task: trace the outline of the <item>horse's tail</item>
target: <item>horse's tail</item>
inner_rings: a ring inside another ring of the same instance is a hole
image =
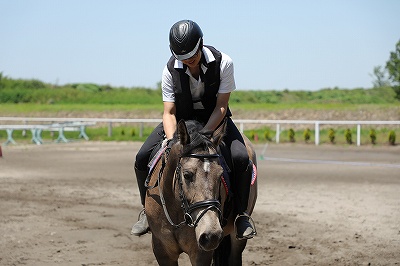
[[[231,249],[231,240],[230,235],[228,235],[223,238],[223,239],[216,250],[214,251],[213,260],[213,266],[224,266],[229,265],[229,260]]]

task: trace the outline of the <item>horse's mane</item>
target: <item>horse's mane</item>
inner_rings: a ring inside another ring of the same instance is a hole
[[[204,134],[201,133],[201,129],[203,129],[203,125],[199,122],[195,120],[187,120],[189,121],[185,121],[185,122],[190,139],[190,143],[184,146],[182,151],[182,155],[188,155],[195,148],[202,148],[203,150],[207,150],[211,147],[215,149],[215,148],[207,134],[208,133]],[[178,138],[177,133],[175,133],[173,142],[177,142]]]

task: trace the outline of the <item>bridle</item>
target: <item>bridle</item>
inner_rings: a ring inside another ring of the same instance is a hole
[[[219,158],[219,154],[216,153],[212,154],[190,154],[185,156],[181,156],[176,169],[175,174],[175,178],[179,185],[179,194],[182,204],[181,206],[184,210],[184,215],[185,221],[188,226],[195,227],[203,216],[208,210],[215,209],[218,213],[220,218],[222,213],[221,210],[221,205],[218,199],[214,199],[206,200],[197,202],[189,205],[188,201],[184,193],[183,188],[182,177],[180,173],[181,165],[180,161],[182,157],[187,157],[196,158],[202,160],[207,160],[211,158]],[[192,213],[198,209],[202,209],[196,220],[193,220]]]
[[[222,217],[221,204],[218,199],[212,199],[201,201],[191,204],[189,204],[184,192],[183,188],[183,184],[181,172],[181,159],[189,157],[198,159],[202,160],[206,160],[214,158],[219,158],[220,155],[216,152],[211,154],[201,154],[193,153],[184,155],[180,155],[176,169],[174,175],[176,183],[178,181],[179,195],[181,202],[181,207],[184,213],[184,221],[177,224],[173,222],[169,214],[162,191],[160,184],[160,180],[162,176],[163,171],[166,164],[166,157],[168,157],[170,147],[164,153],[162,161],[162,166],[159,173],[157,183],[158,181],[160,198],[163,208],[165,214],[167,219],[171,225],[175,228],[179,228],[181,225],[185,224],[191,227],[196,227],[200,220],[206,213],[208,211],[214,209],[218,212],[219,220],[222,221]],[[193,218],[192,213],[197,209],[202,209],[196,220]]]

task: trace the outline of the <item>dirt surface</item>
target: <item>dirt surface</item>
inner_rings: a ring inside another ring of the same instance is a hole
[[[255,145],[259,156],[259,196],[253,216],[256,222],[258,234],[248,245],[244,253],[244,265],[400,265],[400,147],[346,147],[303,145],[273,144],[268,146]],[[3,156],[0,160],[0,265],[157,265],[151,249],[151,234],[136,238],[130,235],[130,228],[136,219],[140,209],[138,192],[132,168],[135,154],[142,143],[76,142],[65,144],[2,146]],[[181,256],[181,265],[189,265],[187,257]]]

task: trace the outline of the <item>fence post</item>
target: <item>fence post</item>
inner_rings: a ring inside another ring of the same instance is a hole
[[[276,137],[276,143],[279,143],[280,129],[280,124],[277,124],[276,127],[276,134],[275,139]]]
[[[319,145],[319,123],[317,120],[315,123],[315,145]]]
[[[360,146],[361,144],[361,125],[359,124],[357,124],[357,146]]]
[[[143,133],[144,123],[142,123],[144,122],[140,123],[139,136],[139,137],[143,137]]]
[[[24,128],[22,131],[22,136],[25,137],[26,137],[26,131]],[[27,121],[24,120],[23,123],[25,126],[27,123]]]
[[[243,133],[244,131],[244,125],[242,121],[240,124],[240,132]]]
[[[112,122],[109,122],[108,131],[108,137],[111,137],[112,135]]]

